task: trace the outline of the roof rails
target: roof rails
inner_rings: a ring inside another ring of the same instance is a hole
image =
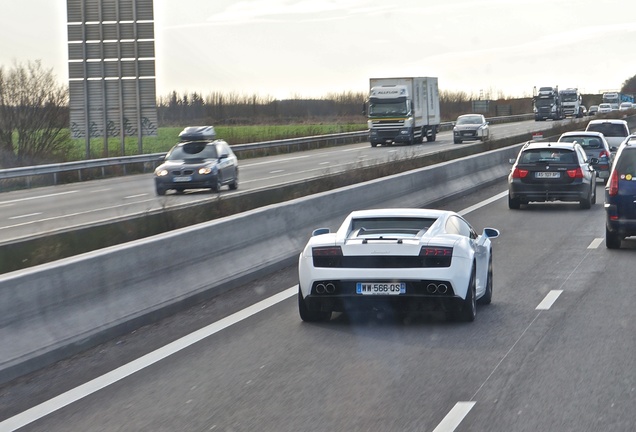
[[[179,133],[179,137],[181,141],[206,140],[212,140],[216,139],[216,134],[215,130],[213,126],[193,126],[189,127],[185,127],[183,131]]]

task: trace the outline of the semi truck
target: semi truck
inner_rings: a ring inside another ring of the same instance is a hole
[[[629,102],[634,103],[634,95],[617,92],[605,92],[602,97],[603,99],[603,103],[609,103],[617,106],[624,102]]]
[[[365,113],[368,118],[369,140],[373,148],[379,145],[391,145],[395,143],[404,143],[409,144],[422,143],[425,137],[428,142],[434,142],[441,121],[438,84],[438,77],[403,77],[401,78],[371,78],[369,96],[365,108]]]
[[[568,88],[559,92],[564,116],[567,117],[580,118],[584,116],[582,101],[582,96],[578,90],[578,88]]]
[[[548,119],[557,120],[563,119],[564,117],[563,109],[558,89],[558,86],[554,87],[540,87],[538,93],[535,86],[533,93],[533,108],[535,119],[535,121],[544,121]]]

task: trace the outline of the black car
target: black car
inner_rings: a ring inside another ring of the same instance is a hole
[[[636,136],[630,136],[619,148],[615,157],[609,179],[606,184],[605,189],[606,233],[606,247],[610,249],[620,248],[622,239],[636,234]]]
[[[218,193],[223,185],[228,185],[230,189],[234,190],[238,188],[238,160],[227,142],[216,138],[213,127],[206,127],[188,127],[180,135],[182,141],[174,146],[163,159],[163,163],[155,169],[154,175],[157,195],[165,195],[167,190],[175,190],[178,194],[187,189],[194,189],[209,188]]]
[[[510,209],[519,209],[522,204],[527,204],[531,202],[547,202],[552,201],[579,202],[581,209],[589,209],[596,201],[596,173],[592,165],[599,163],[597,158],[588,158],[584,150],[578,143],[556,142],[528,142],[522,147],[510,173],[508,179],[509,190],[508,201]]]

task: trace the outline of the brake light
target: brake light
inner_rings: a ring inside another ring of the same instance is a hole
[[[453,252],[453,247],[425,247],[423,246],[420,251],[420,256],[427,257],[451,257]]]
[[[524,169],[522,169],[515,167],[512,174],[512,178],[524,178],[528,175],[529,171]]]
[[[599,158],[604,158],[602,157],[609,158],[610,156],[610,155],[606,150],[602,150],[599,154]]]
[[[342,256],[342,251],[340,247],[341,246],[333,246],[335,247],[329,246],[331,247],[316,247],[312,249],[312,252],[313,256],[327,257]]]
[[[583,178],[583,173],[581,168],[579,167],[578,167],[575,169],[567,170],[567,173],[570,178]]]
[[[609,196],[614,196],[618,195],[618,191],[619,179],[618,172],[615,170],[613,170],[608,181],[608,192]]]

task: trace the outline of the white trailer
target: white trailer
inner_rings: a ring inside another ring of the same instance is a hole
[[[387,145],[400,142],[410,144],[423,142],[425,136],[428,142],[435,141],[438,128],[441,121],[439,101],[438,78],[434,77],[408,77],[404,78],[371,78],[367,114],[368,118],[369,138],[372,147],[376,147],[378,144]]]

